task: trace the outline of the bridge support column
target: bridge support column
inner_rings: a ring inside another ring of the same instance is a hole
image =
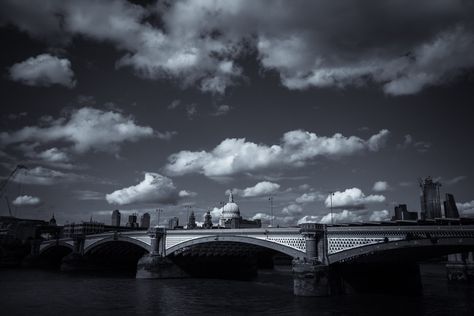
[[[160,228],[156,227],[149,230],[149,234],[151,238],[151,249],[150,253],[143,256],[137,263],[137,269],[136,278],[143,279],[181,278],[188,276],[175,264],[168,258],[166,256],[166,232],[165,228]]]
[[[303,224],[300,232],[305,237],[306,243],[306,257],[293,260],[294,292],[295,296],[326,296],[336,294],[340,292],[340,287],[334,282],[338,280],[337,276],[332,270],[329,265],[328,258],[326,229],[325,225],[317,224]]]
[[[35,267],[39,265],[39,250],[41,242],[41,239],[37,238],[36,238],[30,241],[30,253],[22,260],[21,265],[24,267]]]
[[[454,281],[469,282],[474,280],[474,252],[468,252],[464,253],[460,253],[454,254],[448,256],[448,261],[446,265],[447,277],[449,281]]]
[[[89,267],[87,262],[83,255],[84,251],[85,236],[74,236],[73,250],[70,254],[64,257],[61,261],[60,270],[64,272],[83,271],[91,270],[91,267]]]

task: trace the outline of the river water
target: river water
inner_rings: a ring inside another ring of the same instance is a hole
[[[66,274],[54,271],[30,270],[0,270],[0,315],[82,315],[223,315],[415,315],[474,315],[474,284],[451,284],[446,281],[444,266],[430,264],[421,267],[424,292],[422,296],[357,294],[320,298],[293,297],[291,274],[264,270],[255,281],[236,281],[209,279],[137,280],[130,276],[83,276]]]

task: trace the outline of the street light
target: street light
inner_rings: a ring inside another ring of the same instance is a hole
[[[273,208],[273,196],[271,195],[268,200],[270,201],[271,218],[271,226],[274,227],[274,223]]]
[[[333,219],[333,207],[332,198],[335,193],[334,191],[330,191],[328,192],[330,195],[330,207],[331,221],[331,225],[333,225],[334,224]]]

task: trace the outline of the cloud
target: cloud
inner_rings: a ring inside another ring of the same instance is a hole
[[[273,217],[274,219],[275,217],[276,216],[272,216],[268,214],[259,212],[252,217],[250,218],[253,220],[259,219],[263,221],[271,221]]]
[[[280,185],[279,184],[267,181],[263,181],[256,184],[256,185],[252,187],[248,187],[244,189],[237,189],[235,188],[231,191],[235,194],[239,195],[243,197],[254,197],[267,196],[277,192],[280,187]]]
[[[466,179],[468,177],[466,176],[459,176],[455,177],[451,179],[449,179],[445,181],[445,185],[449,185],[448,186],[454,185]]]
[[[305,215],[297,221],[298,226],[299,225],[305,223],[319,223],[321,219],[321,216],[309,215]]]
[[[327,197],[326,196],[319,192],[308,192],[310,193],[305,193],[298,197],[295,201],[298,203],[302,204],[311,203],[317,201],[325,201],[323,200]]]
[[[374,183],[372,190],[376,192],[383,192],[387,191],[391,189],[390,185],[385,181],[378,181]]]
[[[172,180],[159,174],[156,173],[146,172],[143,180],[139,184],[118,190],[106,195],[106,199],[109,204],[123,205],[135,203],[150,203],[171,204],[175,204],[179,198],[179,194]]]
[[[296,204],[291,204],[281,210],[282,214],[294,216],[292,215],[299,215],[303,212],[303,208],[300,205]]]
[[[344,210],[342,212],[330,214],[330,213],[325,215],[321,218],[320,223],[326,224],[337,223],[343,223],[362,222],[364,218],[360,215],[352,211]]]
[[[211,211],[210,213],[212,217],[213,221],[215,221],[219,219],[222,214],[223,209],[222,207],[220,208],[214,207]]]
[[[214,116],[222,116],[227,114],[232,108],[228,105],[221,105],[216,108],[214,113],[211,114]]]
[[[55,84],[64,86],[69,88],[73,88],[77,82],[74,79],[74,74],[71,69],[71,65],[69,59],[63,59],[47,54],[42,54],[35,57],[32,57],[22,62],[15,64],[10,67],[10,79],[14,81],[18,81],[30,86],[41,86],[48,87]]]
[[[38,166],[31,169],[24,170],[13,178],[14,182],[25,184],[40,185],[51,185],[63,183],[70,183],[92,181],[98,181],[90,176],[75,174],[76,173],[64,172]]]
[[[180,190],[182,191],[179,191],[178,195],[183,198],[190,197],[196,197],[197,195],[197,193],[195,192],[184,190]]]
[[[240,83],[247,75],[241,58],[253,53],[263,71],[271,70],[277,72],[283,85],[289,89],[359,86],[375,82],[388,95],[404,95],[417,93],[426,87],[443,84],[474,65],[472,17],[473,7],[469,1],[433,1],[429,0],[368,3],[323,1],[308,2],[300,0],[286,2],[234,0],[231,5],[226,1],[196,1],[186,0],[142,6],[123,0],[43,1],[41,7],[33,6],[25,0],[5,0],[0,15],[0,24],[11,23],[36,38],[65,43],[74,36],[80,35],[91,40],[111,43],[123,54],[117,62],[117,67],[129,67],[139,76],[153,80],[172,80],[183,87],[193,86],[204,92],[223,94],[230,87]]]
[[[382,211],[373,211],[372,213],[369,217],[369,221],[382,221],[389,220],[390,218],[390,216],[389,211],[385,210],[380,210]]]
[[[41,204],[41,202],[40,198],[27,195],[23,195],[15,198],[15,200],[13,200],[12,204],[16,206],[36,206],[40,204]]]
[[[376,151],[384,146],[389,135],[389,130],[383,130],[366,140],[353,136],[346,137],[338,133],[330,137],[319,136],[314,133],[301,130],[294,130],[284,134],[280,144],[270,146],[249,142],[244,138],[230,138],[224,140],[210,152],[204,151],[193,151],[183,150],[168,157],[168,163],[164,168],[165,174],[178,176],[193,173],[201,173],[208,177],[222,177],[245,172],[260,171],[267,168],[291,168],[303,166],[318,157],[324,157],[335,158],[353,155],[369,151]]]
[[[470,216],[474,215],[474,200],[473,200],[469,202],[460,203],[456,203],[457,207],[460,212],[461,215],[465,215]]]
[[[190,120],[194,118],[194,117],[197,113],[197,105],[196,103],[186,104],[186,114],[188,118]]]
[[[88,190],[74,190],[73,192],[75,199],[80,200],[105,200],[105,194],[99,192]]]
[[[116,112],[104,111],[88,107],[84,107],[73,111],[68,117],[59,118],[50,120],[45,126],[29,126],[13,132],[4,132],[0,133],[0,144],[5,145],[24,142],[37,142],[43,144],[58,141],[63,141],[72,144],[72,150],[78,153],[84,153],[91,150],[96,151],[100,151],[117,152],[123,142],[135,142],[142,138],[155,136],[152,127],[137,125],[133,119]],[[48,153],[44,155],[59,154],[59,150],[52,150]]]
[[[382,195],[372,195],[366,196],[360,189],[353,187],[355,188],[347,189],[342,192],[338,191],[333,193],[332,198],[332,207],[338,209],[363,209],[367,206],[365,204],[380,203],[385,201],[385,197]],[[331,196],[328,196],[325,201],[326,208],[331,206]]]
[[[167,108],[171,110],[176,109],[181,103],[182,102],[178,99],[177,99],[175,100],[174,100],[169,104]]]

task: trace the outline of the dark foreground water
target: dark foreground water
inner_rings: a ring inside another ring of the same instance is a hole
[[[31,270],[0,270],[0,315],[82,315],[212,315],[374,315],[474,315],[474,285],[462,284],[450,284],[446,282],[444,266],[436,265],[422,265],[424,295],[419,297],[384,295],[347,295],[324,298],[310,298],[294,297],[291,288],[292,281],[291,276],[273,272],[263,272],[256,281],[237,281],[198,279],[164,280],[137,280],[132,277],[76,276],[51,271]]]

